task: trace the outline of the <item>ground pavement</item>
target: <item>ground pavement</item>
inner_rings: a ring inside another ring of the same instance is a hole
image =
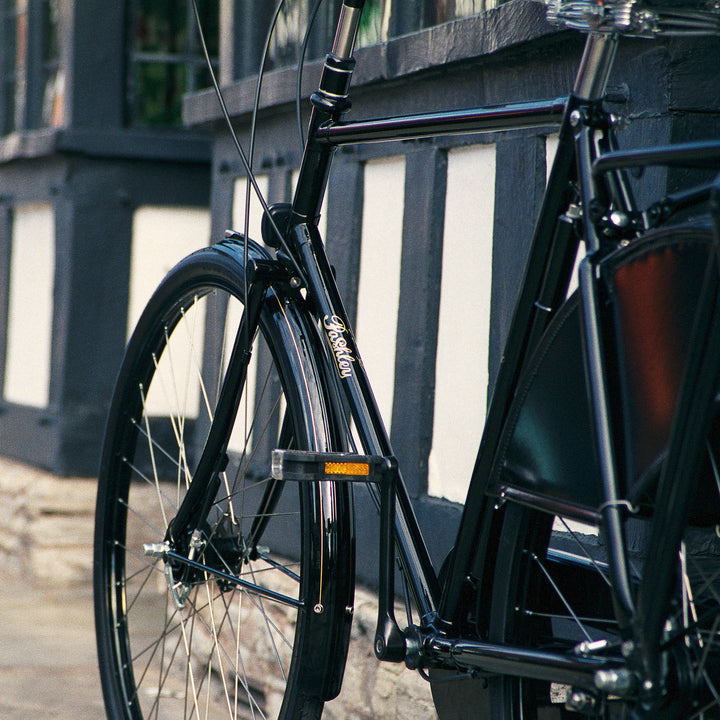
[[[16,572],[0,567],[0,719],[9,720],[102,720],[104,716],[95,650],[91,589],[88,584],[49,588],[36,581],[26,582]]]

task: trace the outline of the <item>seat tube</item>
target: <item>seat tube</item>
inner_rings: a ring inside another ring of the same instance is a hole
[[[575,129],[576,157],[582,201],[585,211],[583,215],[584,233],[587,253],[579,268],[579,279],[585,362],[591,402],[592,419],[600,468],[604,500],[601,513],[610,557],[610,573],[612,577],[612,597],[622,633],[627,633],[634,613],[634,601],[631,593],[623,530],[623,512],[619,504],[617,493],[618,484],[617,451],[611,413],[611,404],[602,326],[602,304],[598,293],[596,257],[601,245],[589,209],[597,196],[592,170],[594,151],[593,135],[596,131],[586,112],[578,110],[576,118],[570,122]],[[586,104],[602,100],[617,47],[617,35],[593,33],[588,36],[573,90],[574,95]]]

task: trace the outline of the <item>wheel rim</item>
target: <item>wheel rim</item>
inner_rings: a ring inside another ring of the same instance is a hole
[[[240,301],[224,288],[199,285],[189,289],[163,313],[134,365],[135,383],[123,405],[129,409],[117,429],[108,473],[103,543],[105,604],[108,612],[109,642],[117,693],[126,718],[278,717],[290,676],[295,629],[300,621],[303,577],[301,511],[304,490],[295,484],[284,488],[265,519],[268,526],[251,549],[247,547],[257,506],[269,481],[269,448],[293,444],[294,408],[287,405],[271,352],[261,338],[255,344],[253,363],[231,438],[228,463],[195,556],[211,570],[198,570],[176,565],[174,571],[157,545],[164,543],[167,527],[181,501],[214,409],[219,375],[242,314]],[[223,581],[220,572],[282,595],[285,600],[279,604],[252,590]],[[142,545],[155,542],[157,558],[145,556]]]
[[[604,550],[594,528],[557,518],[552,522],[544,515],[515,507],[506,509],[506,539],[514,548],[500,558],[495,582],[501,585],[494,600],[491,621],[495,639],[570,653],[582,643],[608,642],[606,647],[597,651],[599,655],[615,655],[619,660],[633,651],[629,644],[622,645],[612,613]],[[678,581],[664,640],[667,691],[664,705],[680,717],[693,718],[717,717],[720,698],[720,540],[713,526],[688,528],[678,555]],[[565,703],[592,701],[586,708],[578,707],[566,717],[630,718],[634,704],[616,696],[608,698],[581,692],[572,698],[574,688],[560,684],[499,677],[491,682],[492,699],[505,718],[557,718],[566,716]],[[648,552],[649,520],[637,518],[629,526],[630,568],[634,586],[638,583],[644,559]],[[569,575],[567,562],[571,558],[583,568]]]

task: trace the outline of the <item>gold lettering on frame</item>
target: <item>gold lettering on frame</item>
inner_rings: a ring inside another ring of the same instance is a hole
[[[348,346],[346,336],[347,330],[341,318],[334,316],[325,316],[323,320],[324,327],[333,353],[338,371],[341,378],[349,378],[352,374],[352,364],[355,360],[349,347]]]

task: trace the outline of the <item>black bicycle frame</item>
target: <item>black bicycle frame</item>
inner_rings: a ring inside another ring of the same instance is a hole
[[[470,134],[533,128],[540,129],[560,128],[559,144],[530,248],[525,275],[491,402],[446,582],[440,587],[400,473],[393,478],[395,513],[394,532],[383,523],[381,547],[381,592],[378,637],[398,631],[392,612],[391,560],[396,546],[423,623],[444,629],[450,637],[461,621],[463,584],[482,553],[480,522],[490,501],[487,484],[495,469],[498,443],[517,383],[532,349],[566,296],[578,244],[563,213],[574,199],[572,186],[576,180],[582,206],[588,209],[600,191],[593,165],[599,154],[613,150],[604,131],[605,145],[600,149],[591,118],[604,94],[617,43],[615,35],[589,35],[572,94],[567,98],[384,119],[343,122],[353,65],[354,40],[364,0],[344,0],[331,55],[327,59],[319,89],[313,96],[309,132],[293,204],[293,212],[286,238],[289,249],[306,275],[302,279],[313,302],[319,325],[327,333],[327,362],[334,372],[342,397],[331,398],[339,418],[348,410],[357,431],[363,454],[392,458],[390,442],[374,398],[316,225],[335,148],[348,144],[402,140],[457,133]],[[630,627],[635,612],[630,594],[622,529],[622,515],[617,503],[616,465],[600,332],[595,260],[600,245],[589,212],[584,213],[584,226],[587,254],[580,273],[581,303],[595,433],[605,500],[600,514],[608,539],[615,609],[623,629]],[[590,681],[597,664],[587,661],[570,662],[546,653],[476,644],[463,649],[466,664],[545,679],[550,665],[553,679],[564,674],[567,682]],[[604,186],[614,188],[619,204],[632,206],[632,198],[620,164],[605,171]],[[381,490],[381,518],[392,517],[389,494]],[[344,365],[334,364],[333,343],[342,339]],[[452,651],[436,636],[433,641],[438,658]],[[558,508],[535,497],[536,507]],[[383,659],[404,659],[393,654],[376,653]]]
[[[348,105],[347,96],[353,66],[351,41],[363,2],[357,1],[344,4],[333,50],[326,63],[319,90],[314,95],[309,134],[295,195],[290,246],[308,275],[305,280],[321,321],[333,319],[343,330],[351,358],[360,357],[315,222],[319,213],[334,148],[348,144],[410,139],[459,133],[466,134],[533,128],[550,130],[560,125],[559,144],[539,222],[536,228],[523,289],[510,333],[509,350],[501,367],[466,505],[455,557],[469,558],[476,539],[478,510],[485,503],[485,488],[477,478],[488,477],[497,436],[503,424],[512,391],[525,359],[522,349],[539,336],[550,318],[547,306],[557,306],[566,293],[569,277],[567,257],[575,258],[576,246],[556,242],[556,219],[568,204],[568,178],[574,177],[574,132],[569,118],[579,107],[592,104],[602,93],[614,49],[603,36],[589,39],[582,71],[583,83],[591,73],[594,81],[587,87],[579,82],[573,97],[463,110],[413,115],[399,118],[345,122],[339,120]],[[451,619],[459,592],[457,586],[468,568],[455,568],[442,595],[404,485],[400,479],[397,486],[398,514],[397,541],[421,614]],[[390,443],[361,364],[353,362],[353,372],[339,378],[366,454],[391,455]]]

